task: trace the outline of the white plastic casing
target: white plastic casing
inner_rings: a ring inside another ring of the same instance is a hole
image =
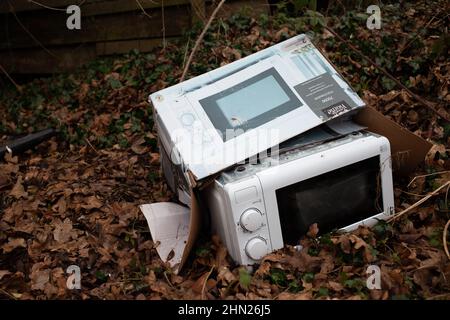
[[[204,198],[208,203],[212,219],[213,230],[221,237],[232,257],[239,263],[245,265],[251,265],[258,262],[262,256],[284,246],[276,196],[276,190],[295,183],[379,155],[380,161],[381,189],[383,201],[383,206],[385,211],[363,220],[342,228],[343,231],[350,231],[362,224],[372,226],[379,220],[388,218],[394,211],[394,201],[389,142],[387,138],[369,133],[356,133],[343,138],[316,146],[280,155],[279,165],[274,166],[264,161],[257,165],[245,164],[245,170],[237,170],[226,172],[204,191]],[[257,216],[259,211],[261,219]]]

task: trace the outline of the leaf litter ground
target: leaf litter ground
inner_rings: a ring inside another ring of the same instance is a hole
[[[159,260],[144,218],[138,209],[138,204],[174,200],[161,174],[156,133],[153,129],[152,112],[146,98],[149,94],[175,83],[182,73],[187,38],[192,45],[199,32],[198,28],[187,33],[184,40],[147,54],[132,51],[128,55],[97,60],[71,73],[35,80],[22,86],[22,93],[5,85],[0,96],[0,141],[5,142],[11,137],[51,126],[60,130],[58,136],[19,156],[6,156],[0,167],[0,297],[11,299],[202,299],[446,299],[450,298],[450,263],[443,250],[442,232],[449,215],[448,189],[442,192],[395,223],[380,223],[372,229],[362,228],[348,234],[327,234],[317,238],[317,225],[299,241],[305,249],[300,252],[289,246],[267,256],[252,274],[233,263],[218,239],[203,231],[184,270],[178,276]],[[398,123],[434,144],[422,168],[408,178],[397,179],[395,189],[397,211],[404,209],[450,179],[450,125],[398,88],[384,75],[322,28],[325,22],[414,91],[446,112],[449,108],[450,63],[448,59],[448,17],[445,0],[431,4],[423,2],[388,5],[383,10],[383,29],[372,31],[365,28],[365,17],[355,11],[335,10],[340,19],[324,17],[308,11],[297,18],[281,11],[272,17],[250,18],[244,14],[217,20],[207,34],[192,64],[190,76],[202,73],[250,54],[301,32],[315,32],[314,40],[368,103]],[[371,263],[381,267],[382,290],[368,290],[366,269]],[[67,290],[66,267],[77,264],[81,270],[82,290]]]

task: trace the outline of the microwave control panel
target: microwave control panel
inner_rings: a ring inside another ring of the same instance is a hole
[[[374,134],[366,131],[362,131],[360,132],[355,132],[349,135],[330,141],[316,145],[311,145],[287,151],[279,155],[278,159],[269,157],[261,159],[256,163],[250,163],[243,165],[239,165],[221,174],[218,179],[223,184],[232,183],[242,179],[246,179],[261,171],[273,166],[278,165],[306,157],[312,154],[318,153],[322,151],[337,147],[356,140],[374,136]]]

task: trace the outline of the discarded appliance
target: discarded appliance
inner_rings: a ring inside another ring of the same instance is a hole
[[[256,263],[268,253],[281,248],[286,244],[297,245],[301,235],[305,235],[312,224],[317,223],[321,232],[339,228],[349,231],[362,224],[372,226],[379,219],[387,219],[394,211],[394,203],[390,156],[390,148],[388,139],[368,132],[356,132],[337,138],[325,131],[314,131],[310,140],[328,135],[333,140],[304,147],[300,146],[280,154],[276,165],[272,165],[273,159],[269,158],[261,159],[259,163],[242,165],[223,173],[205,190],[204,197],[208,204],[212,218],[213,232],[219,235],[226,246],[232,258],[240,264],[249,265]]]
[[[311,224],[318,222],[321,231],[337,228],[351,229],[362,223],[368,224],[391,215],[394,211],[391,167],[403,174],[411,171],[423,160],[431,145],[369,107],[365,107],[364,103],[305,35],[300,35],[222,67],[150,95],[159,138],[162,168],[168,184],[183,205],[163,203],[148,204],[140,207],[147,219],[153,239],[162,247],[158,249],[161,259],[166,261],[178,272],[184,264],[196,238],[202,216],[211,213],[213,228],[220,236],[234,259],[241,264],[253,264],[267,253],[299,239]],[[164,217],[164,211],[173,213]]]
[[[198,181],[206,178],[250,157],[262,152],[323,123],[364,106],[365,104],[310,41],[306,35],[300,35],[234,62],[150,95],[150,99],[154,107],[156,123],[162,149],[163,169],[171,187],[178,191],[180,201],[189,205],[189,188],[193,180]]]

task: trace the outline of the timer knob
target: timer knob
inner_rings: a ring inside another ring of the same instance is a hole
[[[247,210],[241,215],[240,220],[240,225],[246,230],[250,232],[252,232],[256,231],[261,227],[263,223],[263,219],[262,215],[260,211],[254,208],[252,208]]]
[[[248,242],[245,248],[246,253],[251,259],[255,260],[259,260],[265,256],[268,252],[268,247],[266,242],[263,238],[259,237],[255,237],[248,241]]]
[[[188,113],[183,113],[181,116],[181,121],[184,126],[192,126],[193,122],[194,124],[195,119],[194,115],[192,113],[186,112]]]

